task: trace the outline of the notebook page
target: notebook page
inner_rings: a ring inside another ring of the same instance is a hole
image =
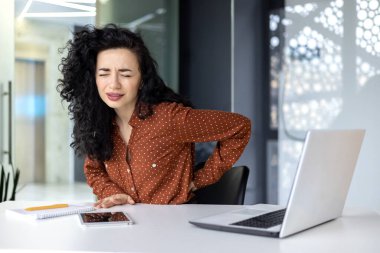
[[[69,215],[92,211],[96,209],[93,206],[88,204],[84,205],[78,205],[71,204],[67,207],[63,208],[50,209],[34,211],[28,211],[24,209],[8,209],[10,212],[22,215],[26,217],[29,217],[33,219],[43,219]]]

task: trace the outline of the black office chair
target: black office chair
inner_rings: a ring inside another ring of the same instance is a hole
[[[194,192],[196,196],[196,203],[201,204],[213,204],[240,205],[244,204],[244,202],[246,187],[249,174],[249,169],[245,166],[240,166],[232,168],[225,173],[219,181],[214,184],[208,186],[197,190]],[[195,170],[202,168],[204,166],[204,162],[195,166]]]

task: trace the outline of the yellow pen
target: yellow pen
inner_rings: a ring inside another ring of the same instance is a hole
[[[26,211],[31,211],[44,210],[49,209],[64,208],[70,206],[67,204],[52,204],[54,205],[38,206],[25,208]]]

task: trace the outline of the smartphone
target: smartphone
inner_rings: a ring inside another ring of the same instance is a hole
[[[134,224],[132,220],[126,212],[117,211],[115,212],[94,212],[80,213],[79,216],[80,221],[82,225],[89,226],[98,226],[119,225],[129,225]]]

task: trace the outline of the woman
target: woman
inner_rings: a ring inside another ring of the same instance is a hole
[[[158,75],[156,65],[140,36],[126,29],[110,24],[101,29],[88,26],[82,31],[74,34],[74,38],[67,43],[68,56],[61,61],[60,69],[64,77],[59,80],[58,89],[62,98],[69,103],[69,110],[74,119],[73,140],[71,145],[78,153],[86,156],[84,168],[87,181],[99,199],[94,205],[100,208],[123,204],[145,203],[164,204],[180,204],[188,202],[194,195],[192,191],[216,182],[239,158],[250,138],[250,120],[238,114],[218,111],[191,109],[190,104],[166,86]],[[207,161],[203,169],[193,173],[194,153],[194,142],[218,141],[214,151]]]

